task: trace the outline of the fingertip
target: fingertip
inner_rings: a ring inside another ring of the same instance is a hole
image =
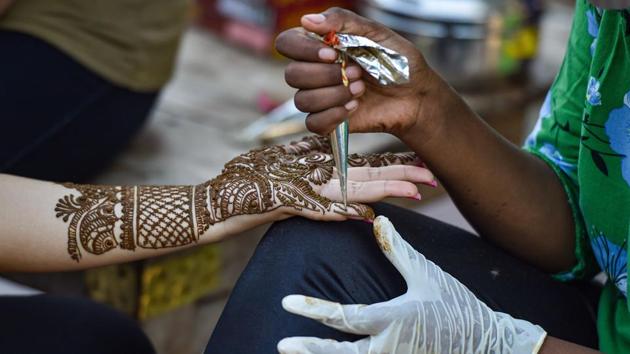
[[[416,193],[416,195],[408,197],[407,198],[414,200],[420,201],[421,199],[422,201],[422,197],[420,193]]]
[[[434,179],[429,181],[424,182],[420,182],[423,184],[429,186],[433,188],[437,188],[438,186],[438,182]]]
[[[336,107],[330,108],[322,112],[312,113],[307,116],[305,123],[308,130],[314,133],[321,135],[326,135],[335,129],[336,126],[342,122],[343,122],[348,112],[343,106]]]
[[[283,309],[289,312],[295,312],[292,310],[296,309],[298,304],[302,304],[304,303],[303,296],[301,295],[297,295],[293,294],[291,295],[285,296],[282,300],[282,305]]]
[[[419,195],[418,189],[415,183],[413,183],[406,181],[385,181],[385,194],[390,197],[403,197],[416,199],[417,195]]]
[[[278,342],[277,347],[279,354],[287,354],[291,353],[292,346],[292,338],[288,337],[289,338],[284,338]]]

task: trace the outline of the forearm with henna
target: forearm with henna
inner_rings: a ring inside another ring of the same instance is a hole
[[[71,191],[58,201],[55,208],[56,216],[68,223],[68,252],[73,260],[80,261],[81,249],[97,256],[117,248],[133,251],[137,248],[148,249],[159,249],[179,247],[194,244],[212,226],[235,216],[264,214],[282,206],[299,209],[306,209],[323,213],[329,211],[333,202],[314,192],[310,184],[322,185],[332,178],[332,165],[329,157],[323,153],[313,153],[311,142],[320,142],[324,139],[313,139],[307,144],[294,144],[287,147],[275,146],[252,151],[228,162],[220,175],[205,183],[193,186],[104,186],[64,184]],[[368,208],[358,204],[350,204],[349,208],[354,209],[368,217],[372,217]],[[215,232],[210,237],[215,240],[223,236]],[[314,149],[327,147],[317,145]]]
[[[413,182],[430,182],[434,178],[426,169],[416,166],[401,166],[419,164],[414,153],[351,155],[349,161],[351,175],[364,182],[352,181],[347,207],[338,202],[339,187],[333,175],[334,164],[327,138],[312,137],[284,146],[272,146],[250,151],[228,162],[218,176],[202,184],[183,186],[121,186],[58,184],[0,174],[0,269],[4,271],[45,271],[78,269],[151,257],[202,243],[214,242],[259,225],[297,215],[323,220],[374,219],[373,210],[360,202],[380,199],[390,195],[412,196],[418,192]],[[388,184],[404,188],[397,191],[372,190],[372,194],[367,186],[384,186]],[[384,177],[379,181],[372,179],[371,175]]]
[[[574,224],[567,197],[557,177],[545,163],[522,150],[501,136],[476,115],[456,92],[439,77],[432,80],[433,86],[420,101],[423,102],[416,125],[399,137],[419,155],[439,178],[462,212],[480,234],[516,255],[545,270],[553,272],[570,269],[574,262]]]

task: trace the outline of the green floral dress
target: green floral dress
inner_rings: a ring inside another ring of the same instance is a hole
[[[578,0],[573,25],[565,59],[541,109],[540,118],[525,144],[525,149],[548,163],[554,170],[563,184],[572,208],[577,231],[576,254],[578,262],[570,271],[556,275],[559,280],[567,280],[588,277],[601,270],[608,274],[608,282],[601,297],[598,314],[598,328],[601,350],[607,353],[630,353],[630,304],[628,300],[627,264],[628,240],[630,233],[630,10],[602,10],[583,0]]]

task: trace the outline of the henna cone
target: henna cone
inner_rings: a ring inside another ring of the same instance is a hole
[[[346,208],[347,206],[347,180],[348,158],[348,124],[347,120],[336,127],[336,128],[330,135],[333,156],[340,184],[343,203]]]

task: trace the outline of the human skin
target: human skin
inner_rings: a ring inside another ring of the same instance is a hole
[[[541,269],[551,272],[569,270],[574,263],[575,232],[571,212],[566,195],[556,175],[544,162],[522,150],[502,137],[474,113],[457,93],[436,73],[430,68],[412,43],[383,26],[343,9],[331,9],[323,14],[302,17],[302,28],[291,29],[279,35],[276,41],[277,51],[294,60],[286,69],[285,77],[288,84],[299,89],[295,96],[296,107],[309,113],[305,124],[312,132],[325,135],[348,116],[350,132],[385,132],[393,134],[420,156],[442,183],[466,218],[482,236]],[[365,36],[406,56],[410,64],[410,83],[398,86],[382,87],[355,66],[349,66],[347,73],[350,83],[349,90],[342,85],[334,50],[304,34],[305,30],[322,34],[334,31]]]
[[[293,216],[300,216],[322,221],[369,220],[375,216],[370,208],[362,203],[374,202],[390,196],[420,199],[416,183],[430,184],[435,181],[431,172],[424,168],[413,154],[375,154],[349,157],[352,166],[348,171],[349,183],[347,208],[342,204],[338,180],[333,175],[333,161],[327,139],[312,138],[295,144],[253,150],[228,162],[221,174],[201,184],[186,186],[102,186],[53,183],[0,174],[0,271],[44,272],[80,269],[153,257],[198,245],[219,241],[254,227]]]
[[[419,155],[443,184],[460,210],[481,236],[545,271],[556,272],[569,270],[575,262],[575,230],[571,210],[565,193],[555,173],[541,160],[525,152],[505,139],[485,123],[441,77],[428,66],[422,55],[413,44],[382,25],[361,17],[347,10],[332,8],[323,13],[304,16],[301,21],[302,28],[294,28],[280,34],[276,41],[276,50],[293,60],[284,72],[287,83],[298,90],[295,96],[296,107],[309,114],[305,123],[310,131],[325,135],[348,116],[350,132],[386,132],[394,135]],[[323,35],[331,31],[365,36],[382,45],[408,57],[410,65],[410,83],[395,87],[382,87],[356,66],[348,67],[349,89],[342,86],[335,51],[305,34],[305,30]],[[541,353],[591,353],[591,349],[550,337],[545,340]]]

